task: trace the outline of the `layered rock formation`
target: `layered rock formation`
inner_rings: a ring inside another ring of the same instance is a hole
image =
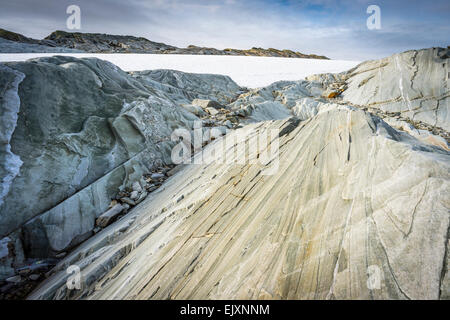
[[[59,271],[29,298],[150,299],[274,299],[383,298],[404,299],[440,298],[441,281],[449,221],[449,203],[444,195],[449,191],[449,154],[437,148],[419,144],[405,134],[395,131],[378,118],[364,112],[345,107],[339,107],[302,122],[283,120],[254,124],[235,131],[230,135],[244,135],[250,140],[252,135],[274,129],[280,129],[279,167],[274,175],[262,175],[267,166],[259,163],[220,164],[206,156],[204,165],[191,165],[166,181],[164,188],[152,195],[128,216],[84,244],[57,267]],[[82,290],[67,291],[65,269],[73,263],[82,268],[84,286]],[[369,267],[376,269],[382,278],[379,288],[370,289],[367,285]],[[243,155],[228,149],[224,154],[229,159],[239,161]],[[206,152],[215,147],[217,143],[206,147]]]
[[[436,48],[432,50],[414,50],[392,56],[384,59],[365,62],[360,64],[352,70],[334,76],[320,75],[309,77],[308,80],[316,80],[327,86],[333,83],[345,82],[345,89],[342,93],[342,100],[347,103],[368,108],[378,109],[386,113],[397,113],[408,120],[423,122],[432,126],[441,128],[446,131],[450,131],[450,115],[448,111],[449,99],[449,73],[448,69],[449,49]]]
[[[72,33],[61,31],[55,31],[44,39],[50,41],[59,46],[77,49],[87,52],[98,53],[110,53],[114,52],[131,53],[157,53],[176,49],[176,47],[151,41],[141,37],[115,35],[101,34],[77,33]]]
[[[286,49],[282,50],[271,48],[266,49],[262,48],[254,47],[250,49],[240,49],[226,48],[222,50],[217,49],[213,48],[203,47],[199,47],[194,45],[190,45],[186,48],[182,48],[170,49],[168,51],[163,53],[184,54],[211,55],[221,55],[244,56],[255,56],[278,57],[298,58],[317,59],[330,59],[325,56],[312,54],[306,54]]]
[[[224,76],[187,74],[171,71],[156,71],[128,74],[110,63],[96,59],[77,59],[69,57],[51,57],[16,63],[0,64],[1,122],[2,143],[0,169],[2,175],[0,211],[0,239],[7,236],[13,261],[7,260],[1,274],[3,278],[9,275],[12,267],[22,264],[25,256],[31,258],[43,258],[56,255],[76,245],[91,235],[95,225],[96,218],[106,210],[119,191],[130,190],[134,182],[139,181],[144,188],[143,175],[160,166],[171,163],[170,152],[174,143],[169,139],[174,129],[181,127],[190,129],[198,118],[180,105],[189,103],[196,98],[213,98],[222,103],[226,103],[239,93],[240,88],[229,78]],[[221,92],[216,97],[213,92]]]
[[[163,54],[215,55],[252,56],[283,57],[296,58],[327,59],[327,57],[313,54],[305,54],[289,50],[280,50],[272,48],[267,49],[254,47],[248,50],[244,50],[228,48],[221,50],[213,48],[190,45],[186,48],[180,48],[162,43],[154,42],[142,37],[103,34],[95,33],[73,33],[61,31],[56,31],[45,38],[41,40],[30,39],[22,35],[5,30],[0,29],[0,52],[8,53],[19,52],[78,52],[101,53],[138,53]]]
[[[102,61],[67,58],[51,58],[6,65],[4,91],[16,97],[8,105],[13,114],[20,97],[20,110],[16,128],[11,136],[6,131],[4,141],[11,146],[9,157],[21,157],[20,176],[12,169],[8,171],[13,178],[4,202],[15,201],[14,190],[31,188],[20,179],[32,179],[38,187],[41,180],[30,168],[43,156],[33,156],[31,147],[48,152],[56,159],[58,150],[65,155],[50,163],[55,169],[63,160],[66,176],[48,174],[47,179],[69,179],[90,184],[62,202],[64,209],[52,209],[21,226],[18,234],[11,233],[1,243],[0,252],[9,259],[12,245],[25,247],[25,252],[57,253],[64,244],[61,234],[74,238],[93,227],[94,219],[109,208],[107,218],[116,213],[117,203],[109,203],[116,191],[138,181],[141,174],[153,164],[144,157],[152,153],[162,160],[168,157],[175,142],[162,142],[151,139],[168,137],[170,129],[183,127],[193,129],[193,121],[202,118],[204,125],[235,128],[224,137],[217,137],[192,159],[191,164],[179,165],[165,175],[170,177],[128,213],[81,244],[60,261],[30,299],[434,299],[450,298],[448,266],[450,167],[448,120],[448,49],[433,48],[399,54],[382,60],[365,62],[345,73],[317,75],[301,81],[281,81],[264,88],[243,92],[229,78],[209,75],[192,75],[165,70],[125,73]],[[117,145],[128,152],[121,167],[138,157],[132,170],[117,169],[134,174],[117,174],[101,171],[102,156]],[[97,138],[97,130],[88,130],[89,117],[83,112],[87,125],[80,125],[80,110],[87,110],[91,118],[106,118],[115,138],[108,144]],[[61,101],[62,124],[52,125],[50,111],[41,119],[31,112],[55,106]],[[81,271],[81,289],[68,289],[68,266],[77,266]],[[96,90],[83,91],[82,104],[71,98],[82,81]],[[26,99],[29,91],[38,102],[51,95],[44,88],[52,88],[56,98],[43,106]],[[90,158],[88,170],[78,165],[84,159],[79,154],[98,155],[100,163]],[[54,82],[41,86],[35,82],[48,69]],[[43,248],[26,249],[28,239],[43,240]],[[64,76],[72,67],[76,72],[70,73],[73,89],[65,88]],[[18,216],[35,208],[30,206],[19,213],[3,210],[0,216]],[[90,183],[87,178],[96,171],[100,174],[98,179]],[[88,189],[93,201],[77,195]],[[64,181],[62,188],[67,193],[71,184]],[[146,116],[162,120],[158,125]],[[102,154],[100,146],[112,146]],[[62,87],[65,95],[58,99]],[[59,186],[51,190],[58,195]],[[73,218],[68,212],[76,208]],[[39,134],[25,135],[31,130]],[[10,124],[14,117],[7,116]]]

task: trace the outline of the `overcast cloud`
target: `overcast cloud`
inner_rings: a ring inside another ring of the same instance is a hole
[[[91,32],[142,36],[152,40],[182,47],[192,44],[222,49],[227,47],[243,49],[254,47],[271,47],[325,55],[335,59],[354,60],[363,60],[381,57],[410,49],[450,45],[450,25],[447,20],[450,15],[450,0],[426,1],[368,1],[364,0],[348,1],[314,0],[303,1],[289,0],[268,1],[256,0],[191,0],[154,0],[150,1],[136,0],[80,0],[76,1],[56,0],[33,1],[29,0],[0,0],[0,27],[35,38],[41,39],[55,30],[66,30],[67,6],[73,4],[79,5],[81,9],[82,32]],[[367,6],[375,4],[381,8],[381,30],[368,30],[366,26]]]

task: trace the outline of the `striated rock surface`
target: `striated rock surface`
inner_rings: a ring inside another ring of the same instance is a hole
[[[178,48],[170,50],[163,53],[184,54],[209,55],[221,55],[244,56],[254,56],[277,57],[297,58],[318,59],[330,59],[325,56],[312,54],[306,54],[286,49],[282,50],[271,48],[266,49],[262,48],[254,47],[250,49],[240,49],[226,48],[222,50],[212,48],[190,45],[186,48]]]
[[[163,70],[130,75],[110,63],[96,59],[77,59],[69,57],[40,58],[24,62],[0,64],[0,116],[1,128],[0,171],[1,175],[0,204],[0,238],[9,237],[9,251],[7,260],[0,258],[5,271],[0,274],[0,280],[8,276],[8,271],[23,263],[24,258],[42,258],[52,256],[71,248],[92,235],[96,218],[106,211],[119,192],[129,190],[135,181],[142,181],[143,175],[160,166],[171,164],[170,152],[174,143],[170,138],[173,131],[179,127],[191,129],[198,117],[184,109],[181,104],[188,104],[195,98],[206,98],[224,102],[239,94],[241,89],[228,77],[211,75],[203,76]],[[213,92],[221,92],[218,97]]]
[[[30,299],[68,298],[117,299],[311,299],[347,298],[436,299],[449,288],[441,286],[441,277],[446,266],[445,257],[449,220],[448,203],[450,155],[441,149],[424,145],[404,133],[397,132],[377,117],[348,107],[339,107],[304,121],[281,120],[250,125],[229,134],[251,136],[265,130],[280,129],[279,167],[272,176],[261,174],[267,165],[247,163],[240,165],[219,164],[215,161],[201,165],[189,165],[168,180],[162,189],[153,194],[128,216],[89,240],[58,265],[53,276],[31,295]],[[82,290],[67,291],[65,267],[77,264],[82,270],[84,285]],[[367,285],[373,268],[381,278],[380,286],[372,289]],[[243,157],[228,150],[223,154],[231,159]],[[205,149],[217,147],[218,141]]]
[[[178,166],[171,170],[166,181],[126,215],[83,243],[59,262],[50,275],[28,298],[33,299],[449,299],[448,251],[450,218],[450,163],[448,119],[440,116],[431,121],[422,116],[419,120],[408,111],[408,102],[423,99],[414,113],[432,114],[425,104],[439,105],[437,114],[448,114],[447,96],[448,84],[442,69],[449,63],[444,49],[434,48],[399,54],[379,61],[366,62],[346,73],[317,75],[306,81],[281,81],[267,87],[241,93],[236,99],[209,98],[225,105],[216,115],[203,118],[203,123],[228,120],[236,129],[208,145],[194,156],[191,163]],[[390,64],[398,62],[400,69],[411,59],[413,54],[418,73],[393,72],[380,80],[359,81],[359,75],[372,72],[368,65],[377,66],[377,73],[387,72]],[[144,86],[151,86],[155,78],[171,88],[178,78],[165,70],[133,75]],[[70,291],[65,284],[70,275],[65,270],[72,265],[80,267],[82,288]],[[403,99],[407,82],[424,95],[421,99]],[[374,88],[391,88],[371,103],[363,92],[373,92]],[[260,137],[267,135],[268,146]]]
[[[448,132],[450,128],[450,116],[449,109],[450,93],[449,66],[450,48],[433,48],[431,49],[409,51],[378,60],[363,62],[352,70],[336,75],[318,75],[307,78],[307,80],[315,80],[327,85],[340,82],[346,84],[339,93],[343,101],[347,103],[368,108],[378,109],[385,113],[396,113],[409,120],[423,122],[431,126],[442,128]]]
[[[1,179],[0,190],[0,205],[2,205],[5,197],[9,191],[13,180],[18,174],[23,163],[19,157],[11,151],[11,144],[10,144],[13,133],[17,125],[18,115],[20,108],[20,99],[18,95],[18,87],[25,77],[25,75],[4,65],[0,65],[0,73],[1,79],[0,95],[2,98],[0,101],[0,152],[0,175]]]

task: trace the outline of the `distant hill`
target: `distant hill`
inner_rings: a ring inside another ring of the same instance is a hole
[[[0,29],[0,37],[9,42],[0,41],[0,52],[10,52],[15,49],[19,52],[37,52],[36,50],[44,52],[54,52],[57,47],[58,52],[78,52],[101,53],[139,53],[162,54],[183,54],[206,55],[260,56],[299,58],[324,59],[330,59],[325,56],[310,54],[306,54],[289,50],[280,50],[272,48],[267,49],[254,47],[248,50],[244,50],[228,48],[223,50],[212,48],[191,45],[186,48],[180,48],[162,43],[154,42],[142,37],[103,34],[97,33],[74,33],[62,31],[55,31],[45,38],[41,40],[32,39],[16,33],[2,29]],[[12,47],[10,41],[22,44],[21,46],[10,48]]]
[[[60,46],[54,42],[47,40],[38,40],[29,38],[17,33],[2,29],[0,29],[0,53],[80,53],[85,52],[80,50],[72,49]]]

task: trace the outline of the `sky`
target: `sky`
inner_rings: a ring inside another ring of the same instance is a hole
[[[56,30],[141,36],[151,40],[181,47],[185,47],[191,44],[221,49],[226,48],[248,49],[254,47],[285,49],[328,56],[333,59],[350,60],[365,60],[379,58],[407,50],[450,45],[450,0],[425,1],[409,0],[342,0],[338,1],[322,0],[140,0],[0,0],[0,27],[33,38],[41,39]],[[81,10],[81,30],[71,30],[67,28],[66,21],[69,16],[66,12],[68,5],[78,5]],[[380,28],[369,30],[366,21],[373,13],[367,13],[368,5],[377,5],[380,9]]]

